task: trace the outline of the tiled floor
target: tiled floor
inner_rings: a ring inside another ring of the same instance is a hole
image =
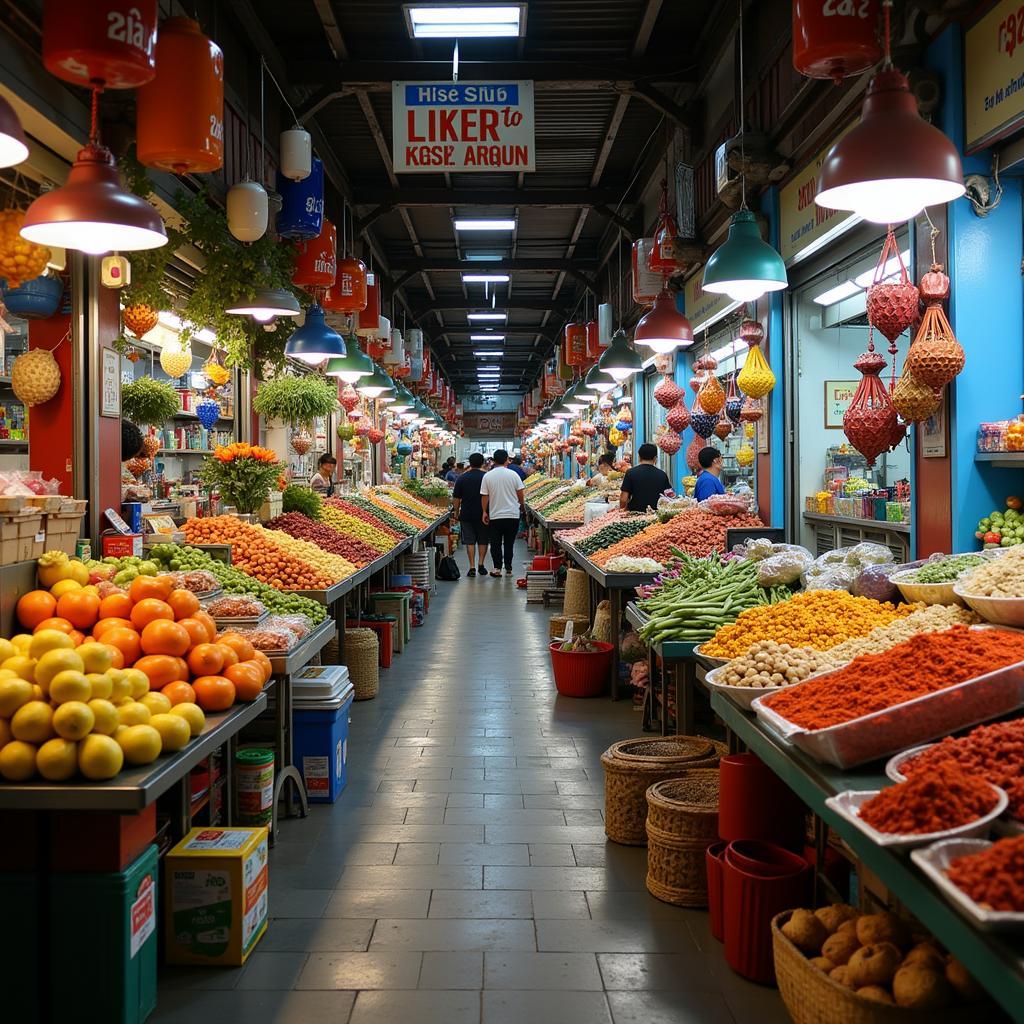
[[[440,585],[425,625],[383,678],[379,698],[355,706],[350,737],[348,787],[334,807],[315,807],[307,820],[287,820],[271,857],[271,919],[268,931],[244,969],[166,969],[153,1024],[222,1020],[269,1024],[585,1024],[772,1024],[788,1020],[775,991],[748,984],[729,971],[701,913],[656,902],[644,889],[645,851],[604,842],[601,753],[612,741],[640,733],[639,717],[626,702],[559,698],[552,687],[546,643],[550,610],[530,606],[511,579],[465,578]]]

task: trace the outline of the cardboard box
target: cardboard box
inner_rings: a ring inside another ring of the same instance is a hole
[[[43,528],[43,516],[37,511],[26,509],[19,513],[8,515],[0,515],[0,564],[6,565],[37,558],[45,551],[45,532]]]
[[[170,964],[188,964],[242,966],[268,926],[268,830],[264,827],[252,828],[195,828],[166,855],[164,896],[166,959]]]
[[[134,534],[124,535],[114,532],[106,532],[101,536],[102,548],[102,557],[125,557],[136,556],[141,557],[143,553],[143,539],[141,534]]]
[[[75,553],[77,541],[81,533],[84,514],[76,511],[49,513],[45,516],[44,526],[45,530],[45,550],[60,550],[72,557]]]

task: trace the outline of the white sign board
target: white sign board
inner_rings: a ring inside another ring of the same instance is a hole
[[[533,171],[535,167],[534,89],[532,80],[508,82],[392,82],[393,163],[396,173]]]

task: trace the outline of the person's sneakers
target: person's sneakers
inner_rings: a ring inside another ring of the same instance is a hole
[[[473,567],[468,570],[467,577],[475,577],[477,574],[476,568]]]
[[[495,569],[490,572],[490,576],[496,578],[500,578],[501,574],[499,570]]]
[[[510,568],[506,568],[505,573],[506,576],[510,577],[514,575],[513,570]]]

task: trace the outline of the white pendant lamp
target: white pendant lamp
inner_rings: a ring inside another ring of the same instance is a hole
[[[302,181],[310,175],[312,168],[312,145],[310,133],[297,124],[292,128],[282,132],[280,138],[280,169],[283,176],[294,181]]]
[[[9,102],[0,96],[0,167],[9,167],[20,163],[27,159],[29,152],[26,139],[19,119]]]
[[[237,240],[244,242],[255,242],[265,234],[269,223],[269,199],[266,191],[260,183],[247,179],[233,185],[229,190],[226,197],[226,212],[229,231]]]

